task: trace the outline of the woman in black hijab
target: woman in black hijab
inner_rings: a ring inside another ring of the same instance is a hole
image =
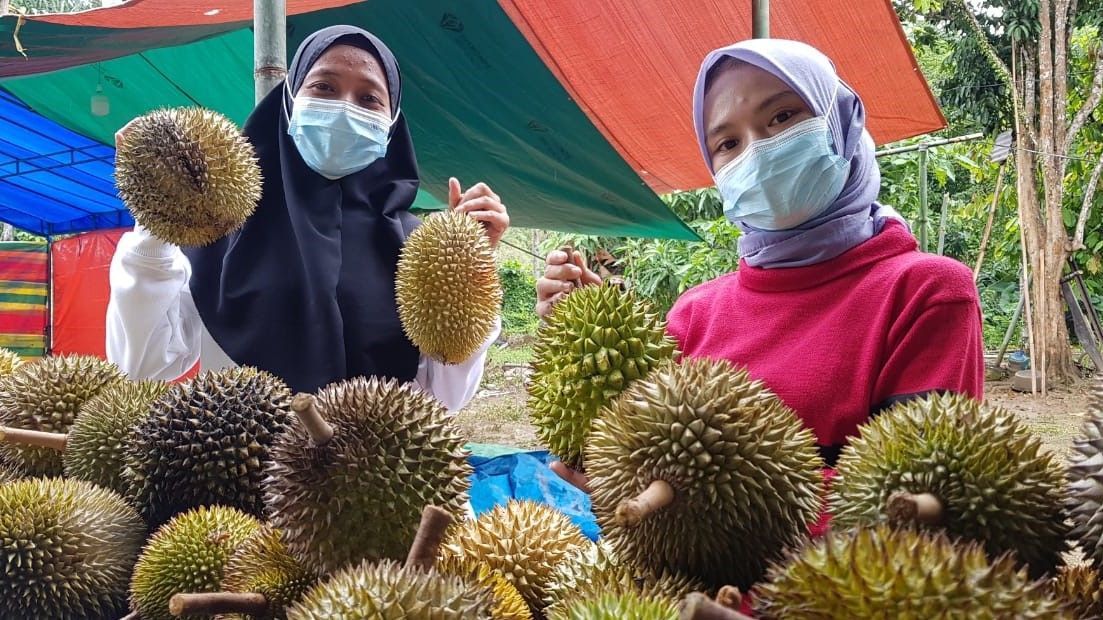
[[[354,376],[390,377],[418,383],[452,409],[462,408],[478,387],[486,349],[497,336],[497,329],[482,350],[465,363],[448,367],[422,357],[402,332],[395,301],[395,275],[400,248],[419,221],[409,212],[419,185],[417,165],[406,120],[401,111],[401,76],[393,53],[372,34],[351,26],[333,26],[314,33],[299,47],[285,82],[268,94],[245,122],[244,132],[256,149],[264,179],[263,196],[255,214],[238,231],[209,246],[184,251],[153,237],[139,226],[122,237],[111,265],[111,292],[107,320],[107,356],[132,378],[173,379],[187,372],[198,359],[205,370],[240,364],[254,366],[282,377],[295,391],[314,391],[331,382]],[[493,246],[508,227],[508,215],[499,198],[482,182],[463,192],[454,178],[449,185],[449,205],[483,222]]]

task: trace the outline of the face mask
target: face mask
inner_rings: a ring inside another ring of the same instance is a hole
[[[392,120],[382,114],[360,108],[347,102],[335,101],[300,96],[294,98],[293,110],[288,119],[288,133],[293,139],[299,152],[308,166],[327,179],[335,180],[364,169],[386,154]]]
[[[849,163],[833,151],[827,117],[814,117],[801,122],[773,137],[752,142],[739,157],[725,165],[714,176],[723,202],[725,215],[733,223],[742,222],[762,230],[786,230],[801,225],[825,211],[840,194],[849,173]]]

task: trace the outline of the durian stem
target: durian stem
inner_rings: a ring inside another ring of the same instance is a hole
[[[680,613],[679,620],[750,620],[747,616],[713,601],[706,595],[698,592],[694,592],[687,595],[683,601]]]
[[[618,525],[628,528],[636,527],[640,523],[654,513],[672,503],[674,499],[674,488],[664,480],[654,480],[644,491],[634,498],[621,502],[616,509],[615,518]]]
[[[922,524],[935,525],[941,522],[943,515],[943,509],[942,504],[938,498],[932,494],[928,493],[913,494],[905,492],[900,492],[895,494],[890,498],[887,509],[887,515],[891,523],[898,523],[917,522]]]
[[[175,617],[198,615],[234,614],[262,615],[268,613],[268,602],[265,596],[259,593],[208,592],[206,593],[181,593],[173,595],[169,601],[169,612]]]
[[[43,447],[59,451],[64,451],[66,446],[67,434],[52,433],[7,427],[0,427],[0,441],[21,445]]]
[[[140,615],[137,611],[133,611],[119,620],[140,620]]]
[[[292,398],[291,408],[305,428],[315,444],[319,446],[327,444],[332,438],[334,434],[333,428],[326,422],[322,416],[319,404],[314,396],[304,393],[299,393]]]
[[[428,570],[434,566],[438,553],[439,547],[452,520],[452,515],[437,506],[427,505],[423,511],[420,523],[414,541],[409,550],[405,566]]]
[[[718,592],[716,598],[717,603],[729,609],[739,609],[742,603],[742,594],[737,587],[729,585],[724,585]]]

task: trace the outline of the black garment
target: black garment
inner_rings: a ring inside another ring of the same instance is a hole
[[[331,182],[307,166],[287,132],[293,92],[297,92],[314,62],[335,43],[355,45],[375,54],[386,72],[392,112],[398,114],[401,91],[400,71],[391,50],[369,32],[350,26],[333,26],[314,33],[299,48],[288,72],[290,91],[282,83],[261,101],[245,123],[244,132],[256,149],[264,179],[261,203],[242,229],[210,246],[184,250],[193,268],[190,285],[195,303],[208,332],[234,362],[267,370],[284,379],[294,391],[312,392],[334,381],[362,375],[414,380],[420,354],[401,329],[395,298],[395,276],[400,248],[419,221],[409,212],[420,183],[414,150],[404,116],[395,121],[386,156],[359,172]]]

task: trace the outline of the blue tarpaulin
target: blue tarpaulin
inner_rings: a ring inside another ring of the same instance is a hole
[[[114,149],[69,130],[31,110],[7,92],[0,91],[0,220],[41,236],[50,236],[101,229],[131,227],[133,220],[117,195],[113,179]]]
[[[469,460],[475,470],[470,491],[470,500],[475,514],[479,515],[497,506],[506,504],[510,499],[535,501],[546,504],[565,514],[592,540],[598,540],[600,531],[591,507],[589,496],[563,480],[547,466],[555,458],[545,451],[531,452],[520,452],[498,451],[482,446],[470,446],[473,453]]]

